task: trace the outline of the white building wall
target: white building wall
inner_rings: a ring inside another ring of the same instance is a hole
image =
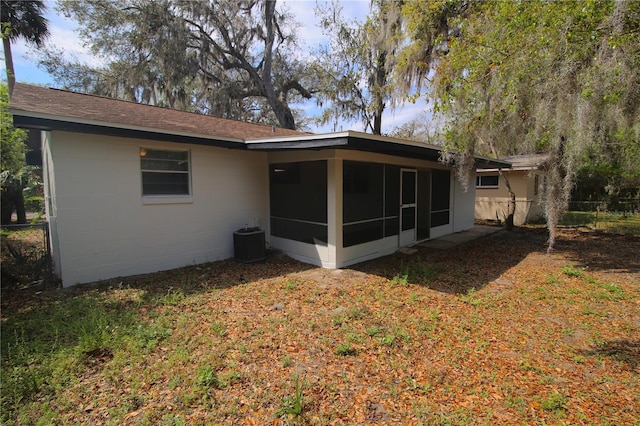
[[[45,200],[45,215],[49,226],[50,248],[53,262],[54,272],[56,276],[61,277],[61,264],[58,240],[57,225],[57,208],[55,194],[55,180],[54,165],[52,161],[50,146],[51,138],[51,133],[42,131],[41,134],[41,147],[43,163],[43,180]]]
[[[60,271],[64,286],[123,276],[146,273],[233,257],[233,231],[243,227],[268,223],[268,172],[266,154],[196,145],[188,145],[63,132],[51,132],[50,153],[55,166],[51,174],[56,193],[56,236]],[[139,147],[163,149],[186,149],[190,150],[191,166],[192,197],[142,198]]]
[[[324,160],[328,160],[328,237],[329,241],[327,245],[316,245],[272,237],[270,241],[272,247],[281,250],[293,258],[309,263],[328,268],[339,268],[394,253],[399,247],[398,235],[349,247],[342,247],[342,161],[347,160],[393,164],[403,167],[427,170],[436,169],[450,169],[439,162],[391,156],[382,154],[336,149],[314,151],[305,151],[299,150],[272,152],[269,155],[269,163],[276,163]],[[448,224],[430,229],[430,238],[435,238],[474,227],[475,186],[474,181],[470,183],[469,191],[465,192],[455,176],[451,171],[450,215]]]
[[[475,174],[472,174],[466,191],[454,172],[451,173],[452,183],[452,210],[453,218],[452,222],[453,226],[453,232],[459,232],[473,228],[474,224],[475,200]]]

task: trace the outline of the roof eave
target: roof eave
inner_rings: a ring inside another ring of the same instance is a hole
[[[487,170],[496,169],[494,170],[503,169],[511,169],[512,165],[510,162],[496,159],[489,158],[485,157],[477,156],[475,159],[475,165],[476,169],[482,169],[483,171]]]
[[[112,123],[83,120],[73,118],[26,112],[20,109],[8,108],[13,117],[14,127],[45,131],[57,130],[83,133],[107,135],[121,137],[133,137],[143,139],[170,142],[217,146],[238,149],[246,149],[246,145],[242,139],[225,138],[196,134],[163,131],[156,129],[135,126],[117,125]]]
[[[321,149],[336,148],[369,152],[435,161],[440,159],[441,148],[427,144],[383,136],[351,131],[344,132],[321,134],[314,134],[306,136],[292,136],[262,139],[247,140],[247,147],[251,150],[277,151],[303,149]]]

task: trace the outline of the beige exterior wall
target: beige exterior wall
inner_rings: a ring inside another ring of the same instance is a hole
[[[50,157],[47,170],[47,185],[55,189],[55,199],[47,212],[50,220],[56,227],[52,230],[57,271],[65,286],[122,276],[140,274],[233,257],[233,232],[241,227],[267,224],[268,194],[267,154],[194,145],[186,145],[74,133],[50,132],[46,140],[46,151]],[[192,195],[185,197],[141,197],[140,147],[190,151]]]
[[[516,210],[514,220],[514,225],[521,225],[529,222],[541,220],[543,212],[536,193],[535,180],[535,175],[542,176],[539,172],[523,170],[502,171],[508,179],[512,189],[516,195]],[[506,184],[502,178],[499,178],[499,184],[497,188],[476,188],[475,199],[475,220],[497,220],[504,221],[508,213],[508,207],[510,198]],[[497,171],[490,172],[478,171],[477,176],[490,175],[498,175]]]

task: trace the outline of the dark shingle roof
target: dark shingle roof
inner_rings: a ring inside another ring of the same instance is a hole
[[[157,132],[233,140],[240,142],[246,139],[303,135],[307,133],[286,129],[220,118],[114,99],[62,90],[17,83],[12,94],[10,105],[11,111],[17,117],[49,118],[61,122],[70,122],[140,130],[150,130]]]
[[[443,148],[405,140],[350,131],[320,135],[191,113],[63,90],[46,88],[17,83],[9,106],[14,118],[14,124],[19,127],[43,130],[59,130],[184,143],[191,143],[226,147],[235,149],[268,150],[289,150],[339,148],[410,158],[438,161]],[[480,168],[511,167],[509,162],[476,157],[476,166]]]

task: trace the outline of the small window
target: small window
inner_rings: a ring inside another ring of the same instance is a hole
[[[476,188],[498,188],[499,184],[499,175],[481,175],[476,177]]]
[[[140,155],[142,178],[142,195],[146,196],[163,195],[190,195],[190,170],[189,151],[158,150],[156,149],[140,148]]]

